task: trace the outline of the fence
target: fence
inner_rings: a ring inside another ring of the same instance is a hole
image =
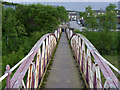
[[[26,56],[19,62],[13,67],[12,66],[11,70],[9,65],[6,66],[6,71],[4,75],[0,78],[0,82],[2,82],[2,80],[6,78],[6,88],[38,88],[38,87],[42,80],[43,79],[46,68],[50,61],[50,58],[55,47],[57,43],[57,40],[60,38],[61,28],[57,28],[59,29],[57,31],[56,29],[54,33],[50,33],[45,35],[41,38],[38,41]],[[15,69],[16,71],[12,77],[13,78],[10,78],[11,74]]]
[[[112,68],[114,70],[119,74],[120,74],[120,71],[115,67],[111,64],[105,59],[101,56],[95,47],[91,44],[89,40],[82,35],[80,34],[76,34],[78,33],[74,34],[72,31],[72,30],[67,29],[66,32],[71,44],[71,46],[74,52],[75,57],[82,73],[87,86],[87,87],[92,88],[116,88],[118,89],[120,85],[118,84],[120,84],[118,79],[111,69]]]

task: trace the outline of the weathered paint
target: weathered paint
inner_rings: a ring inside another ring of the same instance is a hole
[[[100,71],[101,71],[103,75],[106,80],[107,84],[105,86],[107,85],[107,87],[109,86],[111,88],[118,88],[118,82],[119,82],[117,78],[113,72],[108,65],[111,65],[109,66],[113,67],[113,69],[117,70],[114,66],[107,62],[104,61],[106,60],[102,60],[104,59],[99,56],[101,56],[97,50],[83,35],[79,34],[72,34],[72,37],[70,38],[71,42],[71,46],[74,51],[75,54],[79,54],[74,56],[80,56],[75,58],[77,59],[79,58],[80,67],[86,78],[86,80],[88,83],[90,88],[93,88],[93,86],[96,88],[102,88],[104,84],[102,83],[101,79],[101,75]],[[80,46],[80,44],[77,44],[77,40],[80,38],[82,40],[80,41],[79,42],[83,41],[82,42],[82,46]],[[71,34],[71,30],[67,30],[68,37],[69,36],[71,36],[68,34]],[[85,51],[85,44],[87,47],[87,54]],[[78,50],[78,47],[79,45],[80,49],[79,47],[79,53],[76,53],[76,50]],[[92,62],[91,56],[91,54],[94,59]],[[75,45],[78,45],[78,46],[77,46]]]
[[[27,57],[26,57],[20,61],[17,65],[14,65],[16,66],[11,69],[13,69],[17,68],[19,65],[19,67],[11,79],[9,77],[9,81],[10,79],[11,84],[6,85],[11,88],[19,88],[20,86],[24,88],[37,88],[39,83],[40,83],[43,72],[44,74],[44,69],[47,64],[47,62],[49,58],[52,53],[54,47],[56,46],[57,40],[56,41],[57,37],[54,35],[56,34],[47,34],[45,35],[39,40],[38,41],[33,47],[30,51],[30,52]],[[28,71],[28,76],[26,85],[26,87],[24,82],[23,79],[24,77],[27,71]],[[1,79],[0,77],[1,81],[6,77],[10,76],[9,75],[7,71],[7,74],[4,75],[4,78],[2,77]],[[57,32],[60,36],[61,31],[62,30],[57,30]],[[42,46],[42,52],[41,49],[41,44]],[[36,54],[37,56],[35,59]]]

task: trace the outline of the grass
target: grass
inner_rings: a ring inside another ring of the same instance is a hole
[[[117,68],[120,69],[118,62],[118,55],[103,55],[104,58]]]

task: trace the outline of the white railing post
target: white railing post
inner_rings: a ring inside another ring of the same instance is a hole
[[[99,68],[97,64],[96,63],[95,70],[96,68],[96,72],[97,84],[97,88],[102,88],[101,81],[100,69]]]
[[[6,65],[6,72],[4,73],[8,73],[8,76],[6,78],[6,89],[9,89],[10,87],[10,77],[12,72],[10,70],[10,66],[8,65]]]
[[[47,58],[48,46],[48,37],[46,37],[46,48],[45,59],[45,65],[47,65]]]
[[[58,32],[60,31],[57,31],[57,40],[59,37],[59,33]]]
[[[44,58],[45,46],[45,41],[43,41],[42,50],[42,54],[41,67],[41,77],[43,75],[44,67]]]
[[[68,38],[71,38],[73,33],[71,29],[70,31],[70,37]]]
[[[41,53],[41,48],[39,48],[37,55],[36,67],[35,74],[36,72],[35,77],[35,86],[33,87],[37,88],[38,86],[38,82],[39,70],[39,63],[40,65],[39,61],[40,63]]]
[[[76,39],[77,43],[77,62],[79,58],[79,37],[77,35],[77,41]]]
[[[59,29],[57,31],[56,29],[54,33],[56,37],[58,40],[58,34],[57,33]]]
[[[81,67],[82,55],[82,47],[81,38],[79,36],[79,45],[80,49],[79,47],[80,51],[79,49],[80,57],[80,62],[79,60],[80,64],[80,68]]]
[[[32,69],[33,67],[32,62],[29,67],[28,74],[28,79],[27,84],[27,88],[31,88],[32,80]]]
[[[82,43],[82,58],[83,66],[82,67],[84,75],[86,75],[85,64],[85,44],[83,40]]]
[[[107,82],[108,81],[105,81],[104,86],[104,88],[109,88],[109,86]]]
[[[91,58],[91,57],[89,49],[87,48],[88,61],[88,71],[89,83],[89,87],[92,88],[93,88],[93,78],[92,67],[91,63],[92,65]]]
[[[24,81],[22,79],[21,86],[21,87],[26,88]]]

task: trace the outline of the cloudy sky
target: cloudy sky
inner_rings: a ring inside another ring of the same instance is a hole
[[[120,0],[4,0],[2,1],[15,2],[116,2],[120,1]]]

